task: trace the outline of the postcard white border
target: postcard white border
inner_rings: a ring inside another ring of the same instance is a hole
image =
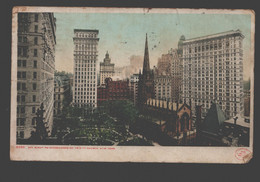
[[[253,10],[206,9],[183,9],[131,8],[101,8],[79,7],[14,7],[12,17],[12,55],[11,60],[12,64],[11,77],[11,110],[10,125],[11,129],[10,134],[10,160],[27,161],[74,161],[91,162],[95,161],[118,162],[160,162],[203,163],[247,163],[252,156],[253,152],[253,133],[254,115],[254,66],[255,36],[255,14]],[[52,12],[56,13],[60,12],[67,13],[152,13],[197,14],[247,14],[251,15],[251,42],[250,61],[252,69],[251,76],[251,80],[250,121],[250,146],[242,148],[236,147],[190,147],[178,146],[170,147],[154,146],[150,147],[128,146],[71,146],[57,145],[53,146],[47,145],[16,145],[16,105],[17,83],[17,12]],[[246,160],[238,160],[236,155],[239,150],[247,150],[251,152],[251,154]]]

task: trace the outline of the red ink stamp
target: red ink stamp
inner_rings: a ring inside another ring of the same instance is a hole
[[[235,153],[235,157],[239,160],[243,160],[245,162],[251,159],[252,155],[251,156],[252,152],[251,151],[245,148],[240,148],[236,150]]]

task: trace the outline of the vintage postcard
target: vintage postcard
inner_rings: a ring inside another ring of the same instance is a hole
[[[253,156],[254,94],[254,60],[255,16],[253,10],[187,9],[172,9],[57,7],[13,7],[12,22],[12,62],[10,140],[10,160],[28,161],[69,161],[144,162],[229,163],[248,163]]]

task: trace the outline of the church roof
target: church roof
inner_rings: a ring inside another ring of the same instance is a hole
[[[226,119],[224,113],[220,108],[218,104],[214,103],[213,102],[210,108],[207,113],[201,128],[204,131],[209,133],[218,134],[220,128]]]

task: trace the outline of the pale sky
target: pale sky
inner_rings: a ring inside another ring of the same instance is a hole
[[[57,42],[56,47],[56,69],[59,71],[73,72],[73,29],[95,29],[99,30],[98,59],[98,71],[99,69],[99,62],[103,61],[106,51],[108,51],[112,60],[111,61],[117,66],[129,65],[129,59],[131,55],[138,55],[143,56],[144,52],[145,34],[148,33],[148,39],[150,62],[150,66],[156,65],[159,57],[163,54],[167,53],[170,48],[177,48],[178,41],[181,35],[184,35],[186,39],[188,39],[227,31],[240,29],[245,37],[243,42],[244,50],[244,78],[247,79],[250,71],[249,65],[250,37],[251,19],[250,15],[226,14],[163,14],[151,13],[141,14],[107,13],[53,13],[57,20],[56,23],[57,27],[56,34],[56,38]]]

